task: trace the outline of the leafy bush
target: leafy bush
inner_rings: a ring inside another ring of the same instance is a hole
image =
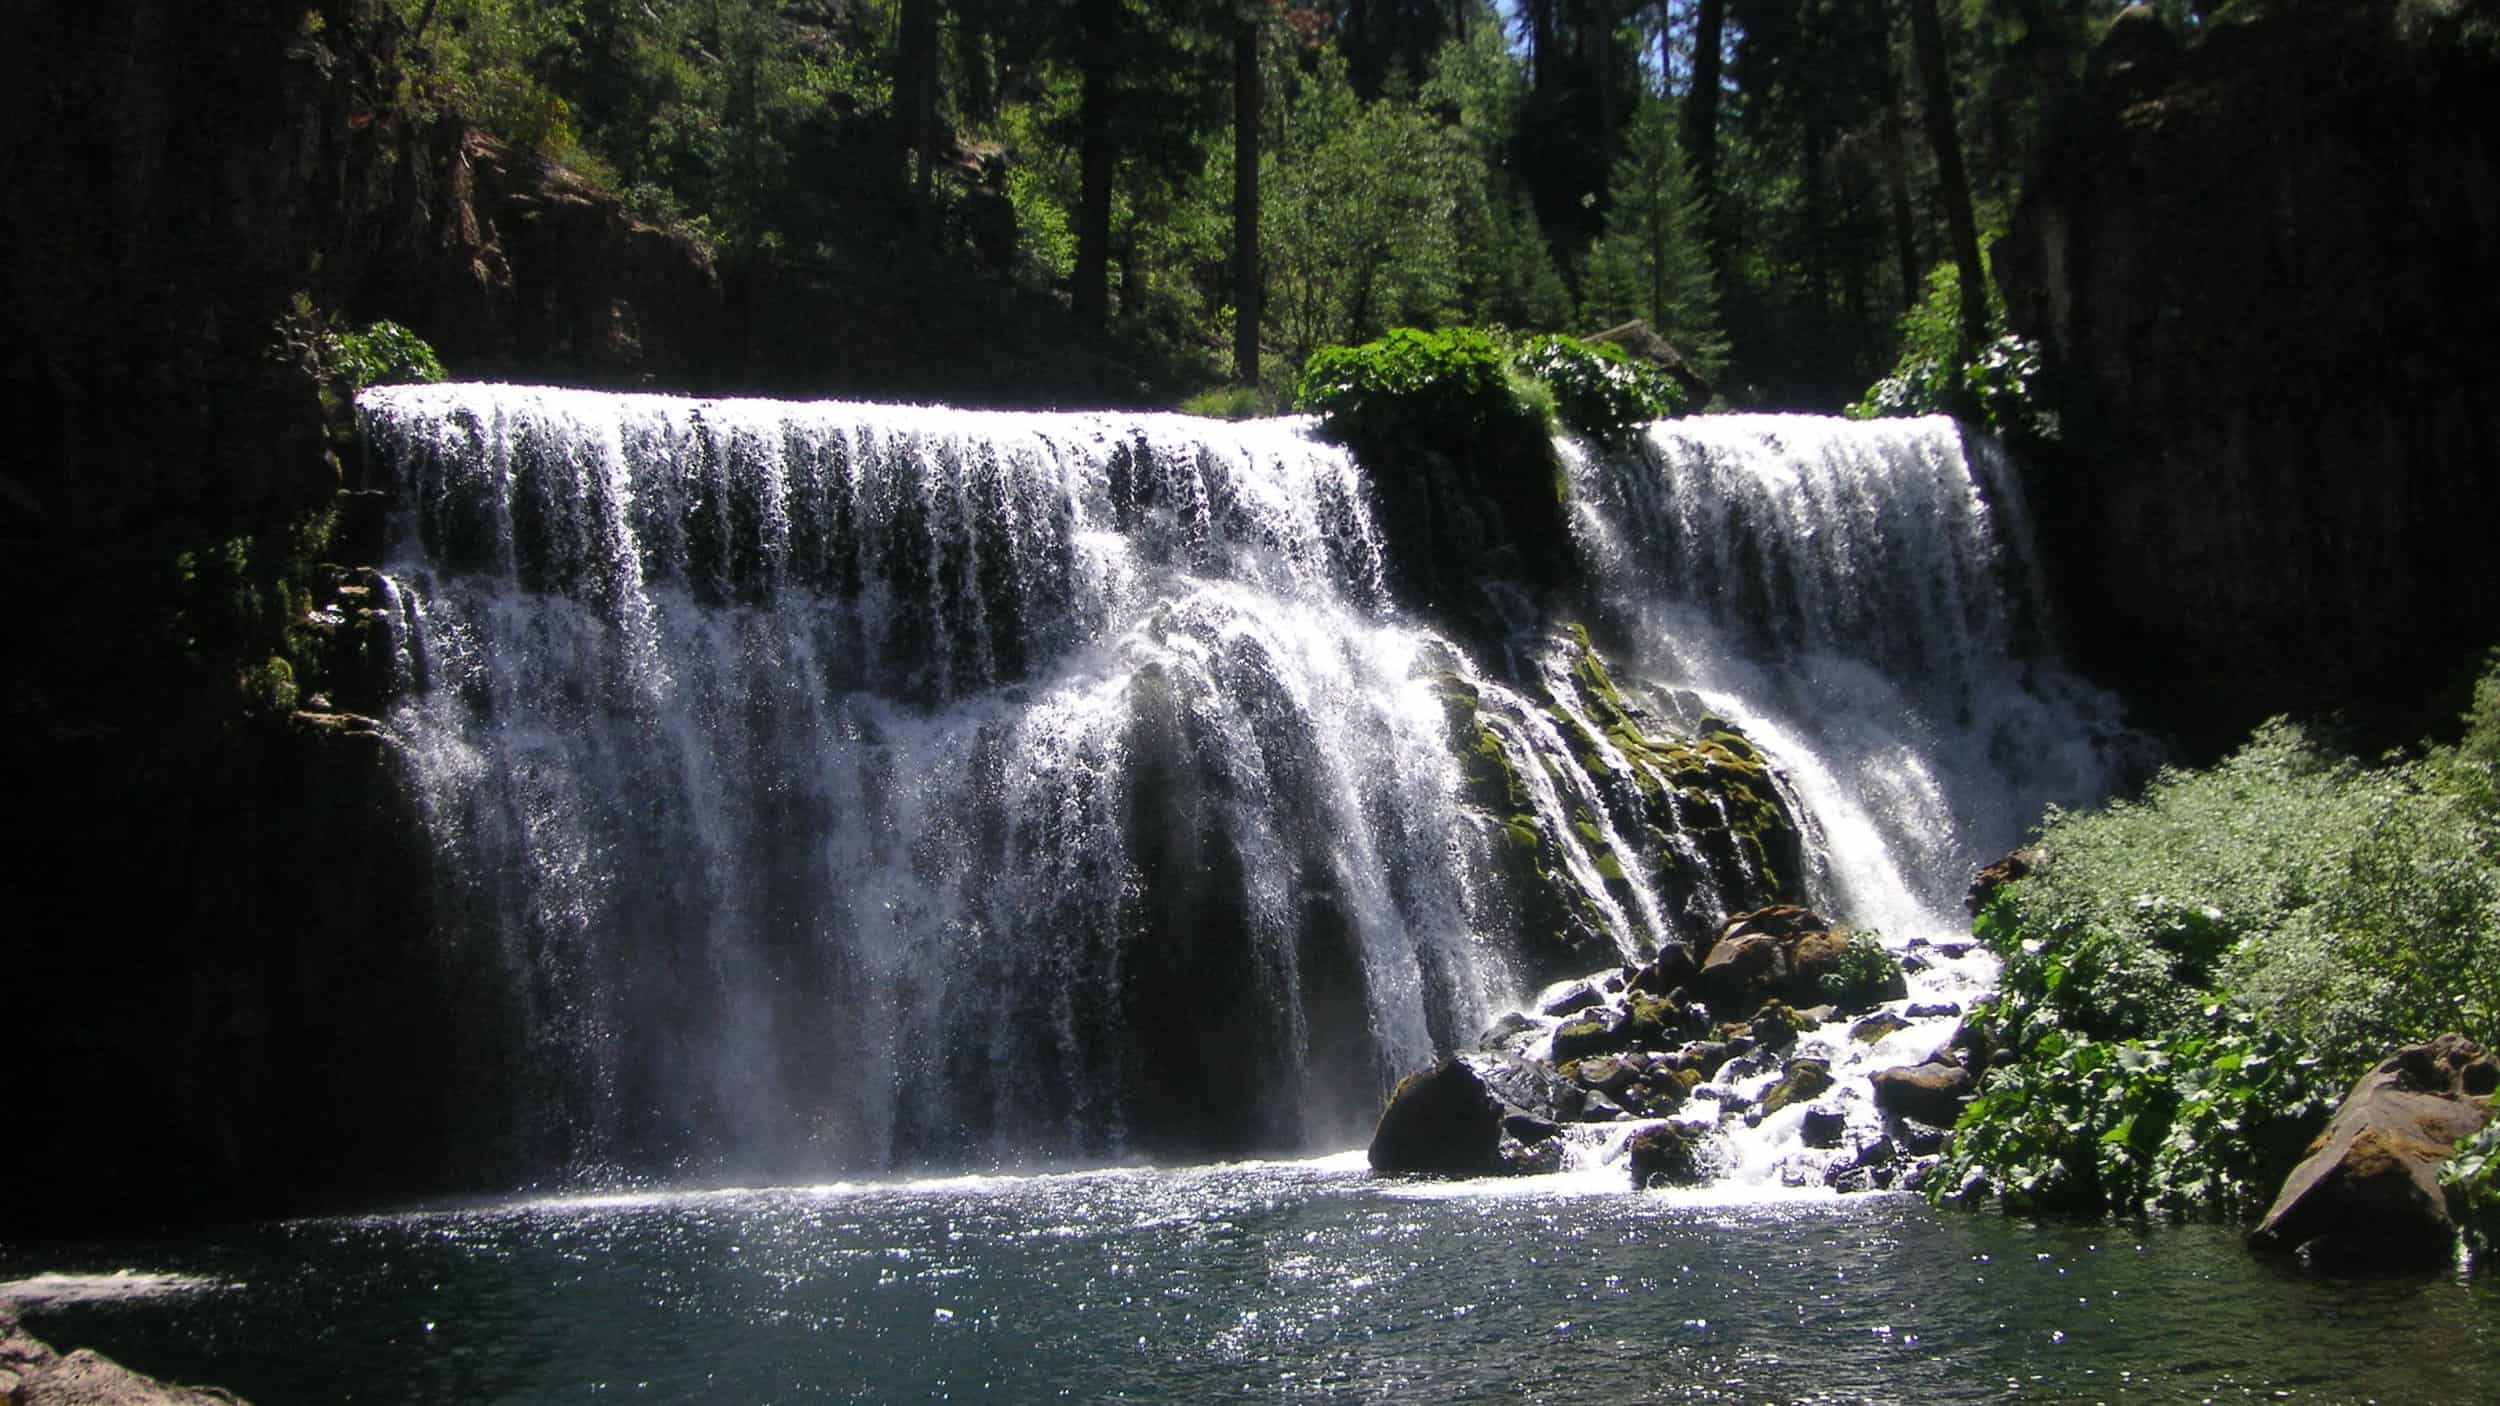
[[[1892,999],[1905,987],[1906,979],[1898,961],[1887,947],[1880,933],[1870,930],[1852,931],[1834,968],[1823,975],[1820,983],[1828,997],[1844,1005]]]
[[[446,379],[446,371],[430,345],[400,323],[379,320],[360,331],[332,334],[324,339],[323,350],[331,370],[346,383],[350,393],[374,385],[441,382]]]
[[[1636,362],[1623,349],[1608,343],[1588,343],[1564,336],[1536,336],[1522,347],[1513,362],[1520,370],[1549,387],[1563,423],[1583,435],[1602,440],[1619,440],[1653,421],[1677,414],[1683,407],[1683,387],[1658,369]]]
[[[2480,1254],[2500,1253],[2500,1119],[2496,1119],[2472,1137],[2459,1144],[2439,1172],[2440,1183],[2456,1198],[2460,1226],[2468,1243]]]
[[[1318,414],[1329,432],[1354,442],[1395,438],[1430,440],[1494,430],[1551,431],[1557,421],[1593,438],[1616,439],[1682,408],[1682,388],[1662,372],[1634,361],[1619,348],[1560,336],[1538,336],[1510,355],[1487,333],[1465,328],[1428,332],[1406,327],[1357,347],[1325,347],[1307,361],[1296,395],[1300,409]]]
[[[2058,417],[2047,401],[2043,361],[2038,344],[2004,330],[2004,310],[1992,300],[1989,320],[1999,335],[1964,359],[1961,341],[1958,271],[1948,262],[1931,269],[1922,299],[1904,314],[1899,329],[1901,348],[1893,371],[1875,383],[1845,414],[1857,419],[1944,413],[1977,420],[2000,433],[2053,441],[2061,435]]]
[[[1328,432],[1356,442],[1392,439],[1423,432],[1422,438],[1437,438],[1520,421],[1527,417],[1506,376],[1507,360],[1491,337],[1470,328],[1428,331],[1404,327],[1357,347],[1326,347],[1313,354],[1303,370],[1296,398],[1299,409],[1319,415]]]
[[[2369,768],[2330,753],[2288,722],[2267,723],[2237,752],[2206,771],[2165,771],[2140,798],[2093,813],[2050,813],[2041,835],[2046,864],[1994,896],[1974,929],[2002,958],[2000,997],[1972,1009],[1983,1042],[2002,1052],[1958,1127],[1940,1197],[1994,1191],[2032,1208],[2241,1209],[2286,1173],[2338,1090],[2396,1046],[2453,1030],[2487,1033],[2500,1015],[2500,872],[2491,861],[2500,833],[2491,801],[2491,758],[2500,756],[2500,670],[2484,678],[2461,742]]]
[[[2332,1110],[2332,1084],[2320,1078],[2316,1063],[2244,1010],[2212,1005],[2202,1012],[2202,1027],[2164,1038],[2101,1040],[2051,1027],[2037,1029],[2019,1055],[1996,1064],[1961,1120],[1931,1188],[1940,1199],[1975,1199],[1994,1193],[2015,1209],[2050,1211],[2244,1212],[2263,1206]],[[2003,1001],[1977,1017],[2004,1019]]]

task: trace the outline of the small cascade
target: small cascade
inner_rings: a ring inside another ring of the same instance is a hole
[[[2045,806],[2091,804],[2142,759],[2143,743],[2124,728],[2116,702],[2059,663],[2016,484],[1995,445],[1942,419],[1864,424],[1801,416],[1726,416],[1654,425],[1637,455],[1571,454],[1584,550],[1624,640],[1625,668],[1732,721],[1769,756],[1812,833],[1808,903],[1845,925],[1878,931],[1909,977],[1905,996],[1791,1032],[1755,1022],[1744,1053],[1713,1068],[1688,1105],[1711,1133],[1700,1152],[1716,1179],[1766,1187],[1843,1175],[1863,1148],[1889,1146],[1867,1082],[1877,1070],[1920,1063],[1943,1049],[1963,1009],[1994,982],[1994,962],[1971,943],[1959,900],[1972,872],[2016,843]],[[1622,1126],[1577,1140],[1571,1155],[1583,1162],[1624,1156]],[[1543,1029],[1521,1029],[1510,1047],[1536,1049]]]

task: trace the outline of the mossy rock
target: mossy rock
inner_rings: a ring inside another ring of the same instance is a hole
[[[1627,1041],[1625,1033],[1606,1021],[1583,1021],[1562,1026],[1555,1032],[1552,1042],[1552,1058],[1557,1067],[1593,1055],[1610,1054],[1626,1047]]]
[[[1781,1080],[1765,1095],[1762,1105],[1765,1115],[1775,1113],[1792,1104],[1811,1101],[1834,1086],[1834,1080],[1827,1061],[1818,1058],[1802,1057],[1787,1061]]]
[[[1707,1179],[1707,1169],[1700,1152],[1708,1134],[1670,1124],[1633,1136],[1627,1147],[1627,1160],[1632,1184],[1635,1190],[1661,1186],[1697,1184]]]

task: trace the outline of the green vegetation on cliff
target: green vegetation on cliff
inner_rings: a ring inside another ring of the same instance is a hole
[[[2002,958],[2001,996],[1971,1013],[1993,1061],[1933,1188],[1942,1197],[2000,1194],[2009,1204],[2047,1209],[2244,1210],[2272,1192],[2351,1081],[2394,1048],[2452,1030],[2488,1044],[2500,1025],[2500,670],[2480,682],[2460,741],[2371,765],[2336,754],[2307,731],[2278,720],[2212,769],[2166,772],[2139,798],[2090,813],[2052,813],[2041,836],[2037,871],[2000,889],[1981,910],[1975,930]]]

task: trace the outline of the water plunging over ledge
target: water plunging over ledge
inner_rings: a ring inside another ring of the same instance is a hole
[[[1635,958],[1782,878],[1755,848],[1688,865],[1626,863],[1643,844],[1696,857],[1712,837],[1641,805],[1639,768],[1582,709],[1567,641],[1519,639],[1501,660],[1475,656],[1400,610],[1384,584],[1397,543],[1376,517],[1365,469],[1295,420],[1228,425],[1169,416],[1008,414],[454,386],[380,390],[362,400],[368,443],[402,504],[390,569],[404,599],[404,691],[387,720],[413,756],[445,880],[445,962],[469,1027],[455,1084],[482,1175],[752,1179],[1343,1146],[1362,1141],[1391,1081],[1474,1036],[1552,965],[1549,926],[1607,960]],[[1638,454],[1568,453],[1593,611],[1640,717],[1733,724],[1758,745],[1807,839],[1803,895],[1900,943],[1939,933],[1969,869],[2010,845],[2041,803],[2099,796],[2109,708],[2055,666],[2006,476],[1946,420],[1863,426],[1799,417],[1733,417],[1661,425]],[[1445,703],[1459,689],[1518,789],[1515,816],[1470,803]],[[1538,909],[1503,856],[1504,826],[1533,837],[1533,880],[1563,897]]]

